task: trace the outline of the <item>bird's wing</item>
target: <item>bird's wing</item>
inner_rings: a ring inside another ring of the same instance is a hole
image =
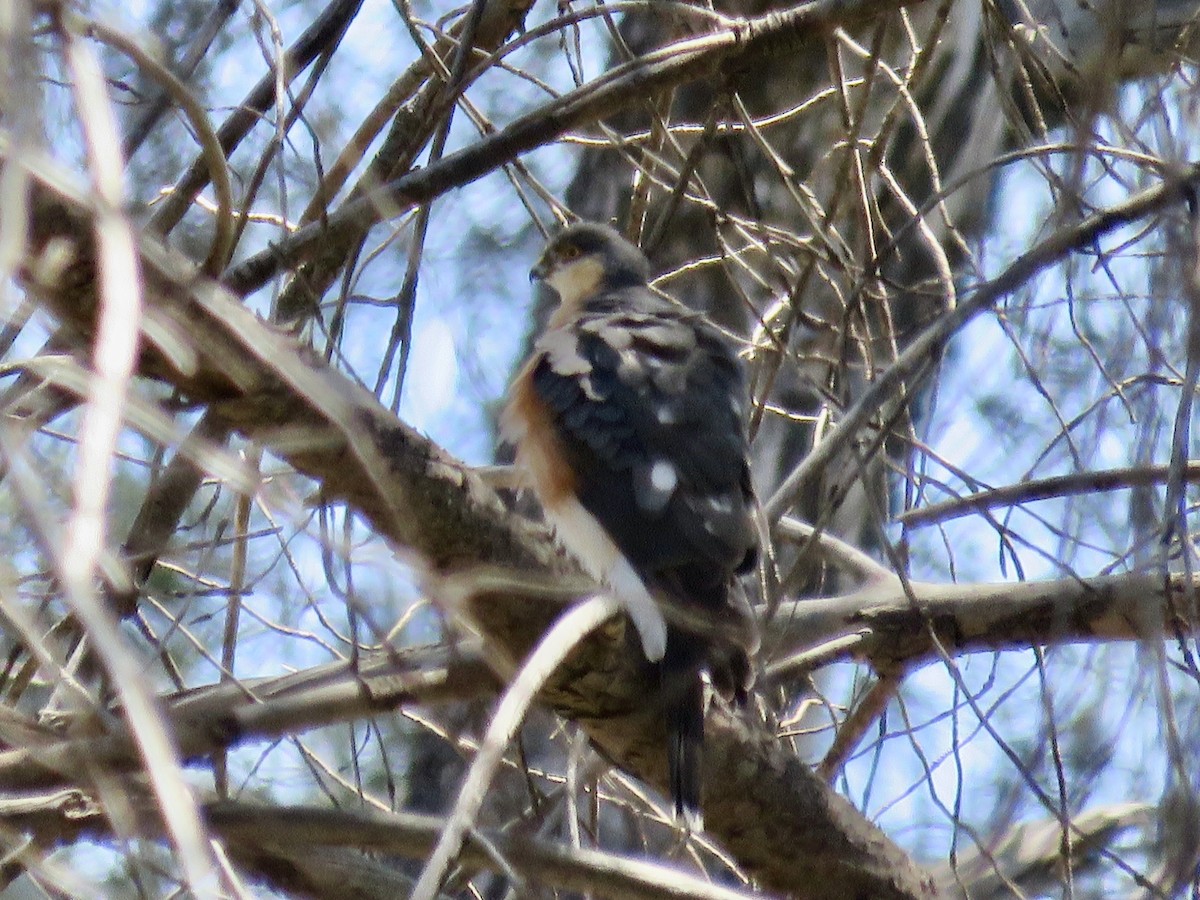
[[[746,390],[737,358],[720,333],[692,314],[657,311],[647,312],[620,311],[585,314],[545,333],[538,343],[528,382],[547,412],[581,505],[596,518],[635,567],[647,573],[693,566],[723,580],[733,571],[744,569],[753,558],[756,536],[750,513],[751,497],[744,426]]]

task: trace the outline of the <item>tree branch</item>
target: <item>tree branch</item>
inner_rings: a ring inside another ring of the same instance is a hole
[[[346,860],[336,871],[337,882],[320,874],[341,849],[365,850],[420,860],[427,858],[446,824],[440,817],[404,812],[378,814],[304,806],[268,807],[237,802],[213,802],[203,807],[207,824],[226,842],[228,851],[242,865],[282,890],[301,890],[321,896],[346,896]],[[474,830],[468,835],[458,860],[470,870],[497,869],[497,857],[520,879],[569,891],[585,892],[613,900],[748,900],[765,896],[718,885],[675,868],[585,848],[572,848],[527,837]],[[0,799],[0,821],[15,829],[32,833],[39,842],[51,844],[90,835],[110,836],[110,822],[85,796],[69,790],[52,794]],[[362,866],[354,881],[371,876],[372,862],[356,854]],[[152,809],[146,807],[146,826],[154,828]],[[397,896],[393,887],[378,896]]]
[[[196,278],[195,265],[150,239],[142,240],[140,257],[147,309],[140,372],[162,378],[195,399],[207,401],[234,427],[319,482],[326,497],[344,502],[384,536],[416,553],[432,573],[450,573],[484,564],[551,575],[574,572],[541,529],[513,515],[471,471],[383,409],[376,398],[255,317],[219,286]],[[932,883],[904,853],[844,799],[829,789],[764,727],[716,709],[710,719],[705,768],[704,810],[709,829],[763,885],[819,898],[913,898],[932,895]],[[541,696],[556,712],[582,725],[599,748],[618,765],[661,787],[666,781],[664,724],[654,703],[657,674],[631,646],[607,633],[586,640],[558,671]],[[90,204],[51,163],[29,154],[10,161],[31,171],[29,263],[21,274],[24,285],[65,322],[87,334],[93,328],[96,303]],[[524,657],[550,622],[555,609],[501,592],[468,598],[469,616],[513,659]]]
[[[785,514],[800,494],[812,486],[829,463],[866,429],[877,414],[901,389],[911,393],[930,372],[951,338],[974,317],[1072,251],[1089,246],[1102,236],[1122,226],[1149,216],[1171,204],[1180,202],[1197,174],[1193,168],[1184,173],[1145,190],[1123,202],[1096,212],[1072,227],[1059,229],[1020,257],[997,277],[978,286],[973,294],[930,324],[867,389],[805,458],[788,476],[763,507],[772,523]]]
[[[1080,494],[1119,490],[1166,483],[1170,474],[1170,467],[1165,465],[1142,465],[1109,470],[1081,472],[1038,479],[1023,480],[1019,483],[986,490],[904,511],[894,518],[910,528],[925,526],[954,519],[985,510]],[[1183,466],[1182,479],[1192,483],[1200,481],[1200,462],[1192,461]]]
[[[928,662],[934,655],[933,635],[951,654],[1024,648],[1049,644],[1097,641],[1145,640],[1173,633],[1197,634],[1200,626],[1186,600],[1200,585],[1200,577],[1126,574],[1091,578],[1066,578],[1053,581],[965,585],[910,582],[911,598],[898,578],[877,581],[853,593],[837,597],[808,599],[781,604],[769,630],[768,645],[782,653],[799,651],[853,631],[865,632],[845,655],[868,660],[881,671]]]
[[[315,728],[390,712],[404,704],[441,702],[466,699],[495,691],[496,681],[478,653],[462,646],[449,653],[443,649],[395,653],[359,664],[336,663],[278,677],[226,682],[166,698],[162,704],[183,757],[193,760],[255,740],[271,740]],[[18,748],[0,752],[0,791],[44,790],[70,784],[79,774],[82,759],[110,773],[129,773],[141,765],[134,736],[120,724],[102,736],[57,740],[51,731],[35,733]]]
[[[393,215],[478,179],[530,151],[557,139],[570,130],[591,124],[626,107],[630,95],[647,96],[696,79],[729,76],[749,67],[800,52],[803,45],[837,27],[850,28],[889,10],[917,3],[922,0],[813,0],[791,9],[742,20],[703,36],[675,42],[616,67],[584,85],[520,117],[496,133],[433,164],[403,176],[341,208],[324,222],[311,224],[233,268],[223,282],[235,293],[244,295],[259,288],[281,271],[308,260],[334,234],[360,229],[379,221],[382,209]]]

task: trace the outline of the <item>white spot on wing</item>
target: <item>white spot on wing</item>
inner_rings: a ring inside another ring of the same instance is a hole
[[[602,318],[594,326],[588,329],[598,336],[609,346],[618,352],[628,350],[633,344],[633,335],[627,327],[622,327],[619,322],[609,318]]]
[[[636,504],[640,509],[655,516],[661,514],[673,496],[679,480],[676,468],[666,458],[660,458],[648,465],[638,465],[633,472]]]
[[[644,367],[637,353],[627,350],[620,353],[618,368],[618,377],[626,384],[637,386],[645,380]]]
[[[655,491],[668,494],[673,492],[678,482],[678,475],[673,465],[664,459],[659,459],[653,464],[650,474],[650,484]]]
[[[592,369],[591,363],[580,354],[576,335],[568,330],[561,328],[554,328],[546,331],[537,343],[538,349],[545,354],[552,370],[559,375],[573,378],[590,400],[599,400],[591,379]]]

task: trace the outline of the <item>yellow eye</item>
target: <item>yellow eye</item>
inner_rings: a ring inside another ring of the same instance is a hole
[[[559,251],[559,258],[564,261],[570,261],[576,259],[581,255],[581,251],[578,246],[571,244],[564,244]]]

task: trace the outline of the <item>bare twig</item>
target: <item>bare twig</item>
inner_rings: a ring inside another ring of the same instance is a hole
[[[1166,483],[1169,473],[1169,466],[1153,466],[1147,465],[1026,480],[1018,484],[995,488],[958,498],[905,511],[895,516],[896,520],[910,527],[920,527],[947,521],[983,510],[1081,494],[1128,489],[1134,487]],[[1190,482],[1200,481],[1200,462],[1187,462],[1184,467],[1183,480]]]
[[[363,0],[332,0],[325,9],[300,36],[280,61],[281,75],[285,83],[289,83],[342,34],[358,12]],[[274,72],[269,72],[259,81],[217,132],[223,154],[228,156],[252,128],[259,123],[261,115],[274,101],[276,88],[279,80]],[[148,226],[150,230],[165,234],[171,231],[185,215],[194,198],[208,182],[209,167],[202,157],[177,181],[169,196],[159,205]]]
[[[328,236],[328,229],[357,228],[377,222],[380,209],[393,210],[394,215],[477,179],[537,147],[547,144],[571,129],[597,121],[622,107],[630,96],[654,92],[701,77],[711,77],[714,70],[732,72],[752,64],[798,52],[798,46],[813,35],[837,25],[848,26],[881,12],[879,4],[865,0],[816,0],[793,9],[739,22],[700,38],[687,39],[642,56],[521,117],[497,133],[442,159],[439,163],[401,177],[382,188],[342,208],[325,223],[306,226],[282,242],[236,266],[223,281],[234,293],[244,294],[259,288],[279,271],[309,257]],[[901,6],[909,0],[889,0],[889,5]]]
[[[96,234],[100,305],[95,335],[94,362],[96,373],[81,430],[78,471],[74,486],[75,509],[68,523],[59,561],[64,589],[73,611],[91,638],[120,695],[191,891],[199,897],[216,897],[217,869],[191,791],[183,777],[181,757],[134,659],[122,640],[114,618],[101,603],[93,581],[101,551],[107,541],[106,508],[110,483],[109,469],[121,425],[125,394],[133,371],[138,341],[141,303],[138,258],[131,224],[121,211],[123,165],[117,128],[101,69],[89,47],[64,22],[61,31],[66,59],[74,77],[77,102],[86,137],[97,199]]]
[[[435,847],[427,860],[412,894],[412,900],[433,900],[453,860],[459,853],[466,834],[471,829],[502,756],[514,736],[535,696],[578,643],[620,611],[621,605],[613,595],[605,593],[594,596],[567,611],[543,637],[504,694],[492,718],[479,750],[460,789],[458,797]]]
[[[952,336],[977,314],[990,307],[1008,293],[1026,284],[1034,275],[1062,259],[1073,250],[1089,246],[1104,234],[1151,215],[1181,200],[1194,172],[1183,177],[1165,181],[1123,202],[1094,214],[1073,227],[1060,229],[1018,259],[999,276],[985,283],[928,327],[839,419],[838,423],[813,450],[788,476],[764,506],[769,519],[777,520],[837,453],[841,452],[873,419],[886,401],[902,389],[911,390],[932,371],[934,363]]]
[[[869,728],[883,713],[898,690],[902,679],[902,672],[897,670],[881,674],[855,706],[851,713],[837,730],[833,744],[817,767],[817,772],[828,781],[833,781],[852,754]]]
[[[232,185],[227,161],[222,146],[205,110],[189,89],[164,66],[140,46],[136,40],[121,31],[94,20],[88,26],[89,31],[103,42],[128,55],[162,87],[165,93],[187,117],[202,147],[202,159],[207,168],[217,201],[216,226],[211,248],[203,266],[204,273],[216,278],[224,268],[233,250],[234,228]]]

